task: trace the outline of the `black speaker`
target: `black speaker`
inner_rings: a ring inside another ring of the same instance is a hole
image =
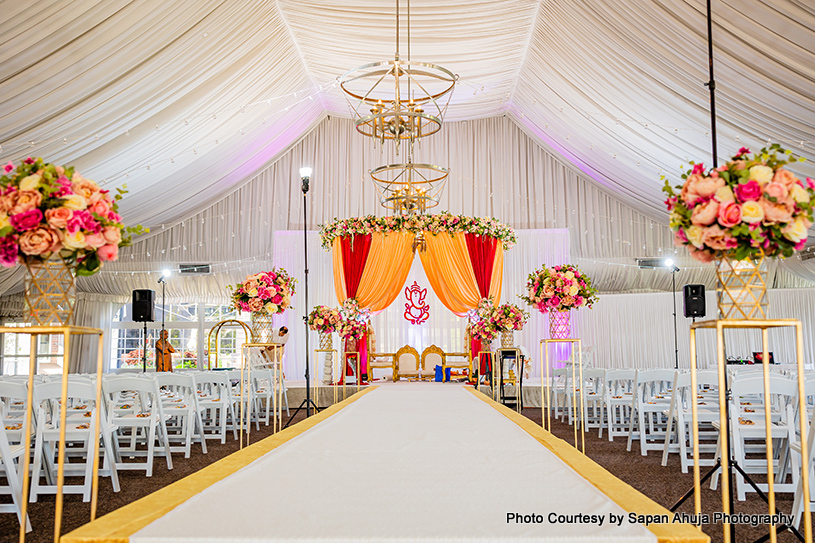
[[[132,291],[132,317],[134,322],[153,322],[155,319],[155,291],[147,289]]]
[[[685,285],[683,288],[684,310],[684,315],[686,318],[693,317],[704,317],[706,312],[705,307],[705,290],[704,285],[694,284],[696,285]]]

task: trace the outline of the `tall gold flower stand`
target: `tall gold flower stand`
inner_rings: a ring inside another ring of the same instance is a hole
[[[63,335],[63,368],[61,384],[61,403],[59,429],[60,427],[54,533],[54,542],[58,543],[60,538],[64,497],[63,493],[66,456],[66,430],[69,358],[72,337],[78,335],[99,335],[98,343],[96,387],[94,429],[95,435],[100,436],[100,407],[102,400],[103,349],[103,330],[94,328],[75,326],[47,326],[11,327],[1,326],[0,334],[27,334],[31,335],[27,404],[22,438],[25,448],[22,470],[22,498],[21,502],[22,518],[19,539],[21,543],[25,541],[25,531],[28,506],[28,493],[30,486],[30,465],[34,375],[37,373],[37,338],[41,335]],[[98,489],[99,455],[98,450],[93,460],[90,521],[96,520],[98,498]]]
[[[572,345],[569,362],[572,370],[572,395],[574,403],[571,407],[575,412],[574,434],[575,448],[579,450],[578,443],[578,433],[577,429],[579,424],[581,430],[580,435],[581,439],[582,451],[585,455],[585,422],[583,418],[584,408],[583,390],[584,382],[583,378],[582,345],[580,339],[572,338],[562,339],[544,339],[540,341],[541,404],[542,408],[542,427],[551,433],[551,395],[554,388],[554,383],[550,383],[550,347],[559,343],[568,343]],[[576,369],[575,350],[577,350],[578,365]],[[544,404],[547,408],[544,416],[543,409]],[[545,426],[548,418],[548,428]]]
[[[690,352],[691,386],[694,398],[698,394],[697,379],[696,331],[706,329],[715,330],[717,355],[719,417],[720,431],[725,437],[720,440],[721,478],[721,512],[731,514],[731,494],[733,490],[730,485],[730,447],[726,404],[728,393],[726,377],[726,364],[724,334],[724,329],[760,329],[762,336],[764,400],[765,407],[769,402],[765,399],[770,398],[768,331],[772,328],[793,327],[796,335],[796,349],[799,425],[801,440],[802,472],[801,477],[803,490],[805,542],[812,543],[812,524],[810,505],[807,424],[808,413],[805,399],[802,322],[796,319],[759,319],[751,320],[720,319],[696,322],[690,327]],[[694,463],[693,468],[694,486],[693,490],[695,515],[701,515],[701,484],[699,459],[699,418],[697,401],[692,403],[692,421],[694,430],[692,442]],[[775,503],[772,429],[771,410],[765,408],[764,416],[767,466],[768,506],[770,515],[776,514]],[[730,522],[723,522],[723,542],[730,543],[733,529]],[[776,542],[777,527],[771,524],[769,537],[771,542]]]
[[[490,377],[490,384],[493,400],[500,403],[500,392],[496,384],[495,371],[495,353],[490,350],[482,350],[477,353],[479,369],[481,364],[482,355],[487,355],[489,359]],[[480,381],[480,374],[479,379]]]
[[[283,379],[282,361],[283,345],[278,343],[260,343],[250,342],[241,344],[241,368],[240,391],[240,435],[239,448],[243,449],[243,442],[244,430],[246,434],[246,442],[248,446],[251,427],[251,421],[246,416],[252,401],[251,373],[252,369],[250,350],[256,348],[263,350],[271,349],[273,354],[270,363],[261,364],[260,367],[272,369],[272,381],[269,385],[272,389],[273,434],[282,428],[282,410],[277,407],[282,405]],[[247,391],[245,384],[250,384]]]

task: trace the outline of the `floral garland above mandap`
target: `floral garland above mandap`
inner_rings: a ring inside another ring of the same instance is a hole
[[[331,333],[335,332],[341,323],[342,319],[339,309],[321,305],[317,305],[308,315],[307,323],[310,329],[322,333]]]
[[[295,292],[295,284],[297,280],[289,276],[288,272],[282,268],[274,268],[270,271],[257,273],[247,276],[243,283],[226,287],[232,291],[232,305],[239,311],[255,313],[265,313],[271,315],[281,313],[290,307],[291,297]]]
[[[323,248],[327,250],[331,248],[335,238],[344,236],[365,235],[375,233],[387,233],[407,231],[413,233],[424,232],[436,235],[443,233],[453,234],[458,233],[467,233],[493,237],[501,241],[504,249],[509,250],[516,242],[515,232],[513,228],[493,218],[471,217],[443,212],[439,214],[404,217],[399,216],[377,217],[372,215],[342,219],[336,219],[332,222],[320,226],[320,235]]]
[[[110,191],[101,189],[96,183],[83,177],[71,167],[62,167],[47,163],[41,158],[28,158],[16,167],[10,162],[4,166],[4,174],[0,179],[0,265],[12,267],[21,262],[36,260],[44,261],[56,254],[69,265],[76,265],[76,275],[87,276],[97,273],[105,262],[118,260],[118,248],[130,245],[132,236],[150,231],[140,226],[125,227],[118,212],[118,202],[127,191],[117,188],[117,194],[111,199]]]
[[[815,194],[815,181],[808,178],[803,182],[782,166],[800,160],[775,144],[751,156],[749,149],[743,148],[725,164],[705,172],[703,164],[695,164],[683,174],[684,184],[674,187],[666,180],[663,190],[667,195],[666,204],[670,213],[670,228],[675,231],[675,245],[685,245],[696,260],[707,262],[724,257],[740,260],[751,258],[784,256],[788,257],[803,247],[807,239],[807,232],[813,221],[813,198]]]
[[[591,286],[591,278],[584,274],[575,265],[567,264],[550,268],[544,267],[531,273],[528,277],[526,288],[528,293],[520,298],[537,308],[540,312],[557,311],[566,311],[583,307],[591,308],[593,304],[597,302],[597,289]]]

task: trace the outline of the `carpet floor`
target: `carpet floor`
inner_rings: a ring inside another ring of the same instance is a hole
[[[681,474],[678,455],[670,455],[667,468],[661,465],[661,451],[652,451],[644,458],[638,451],[626,452],[626,440],[618,437],[612,442],[599,438],[594,429],[586,435],[586,454],[614,475],[665,507],[671,507],[693,484],[692,473]],[[225,445],[211,439],[207,444],[209,454],[202,454],[200,446],[193,445],[191,457],[186,459],[181,455],[173,455],[174,469],[169,471],[163,458],[155,458],[153,476],[147,479],[142,472],[132,471],[120,472],[121,492],[113,493],[109,478],[100,478],[98,515],[101,516],[147,495],[204,467],[238,450],[238,442],[228,437]],[[33,530],[26,536],[26,541],[37,543],[53,542],[55,497],[47,495],[28,507]],[[81,496],[69,495],[65,497],[62,533],[66,533],[88,522],[90,514],[90,504],[81,502]],[[0,542],[17,542],[19,527],[14,514],[2,514],[0,518]],[[746,502],[736,502],[735,511],[752,514],[767,513],[767,505],[756,494],[748,494]],[[736,529],[736,542],[751,542],[768,533],[766,526],[739,525]],[[702,498],[703,512],[721,511],[721,495],[703,485]],[[552,432],[572,444],[574,434],[570,425],[553,420]],[[792,494],[777,494],[777,509],[788,514],[792,506]],[[722,541],[721,525],[709,525],[702,528],[715,542]],[[523,415],[539,424],[541,420],[541,409],[524,409]],[[252,431],[251,442],[271,435],[271,427],[261,426],[260,432]],[[778,542],[797,541],[791,533],[778,535]],[[693,503],[691,498],[678,510],[692,513]],[[305,417],[302,412],[293,422],[298,422]]]

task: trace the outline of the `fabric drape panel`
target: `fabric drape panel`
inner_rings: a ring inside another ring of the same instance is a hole
[[[501,299],[503,280],[503,275],[504,253],[502,245],[497,243],[492,267],[491,281],[489,287],[489,294],[492,295],[497,305]]]
[[[436,235],[426,234],[427,246],[426,250],[420,253],[423,267],[434,291],[442,303],[456,315],[463,316],[470,310],[476,307],[480,298],[478,287],[470,260],[464,233],[458,233],[453,235],[443,234]]]
[[[345,282],[345,290],[346,298],[356,298],[358,289],[370,250],[372,234],[360,235],[343,237],[340,239],[343,264],[343,270]]]
[[[342,246],[340,237],[333,240],[332,250],[334,289],[338,301],[341,305],[347,297],[345,295],[346,291],[345,276],[343,265],[342,252]]]
[[[492,280],[494,257],[498,240],[492,237],[467,233],[465,237],[471,263],[478,287],[481,298],[487,297],[490,293],[490,289]]]
[[[376,233],[371,235],[371,243],[366,265],[359,283],[356,297],[361,306],[369,309],[375,314],[385,309],[394,301],[401,291],[411,267],[413,261],[412,244],[414,237],[413,233],[403,232],[386,234]]]

